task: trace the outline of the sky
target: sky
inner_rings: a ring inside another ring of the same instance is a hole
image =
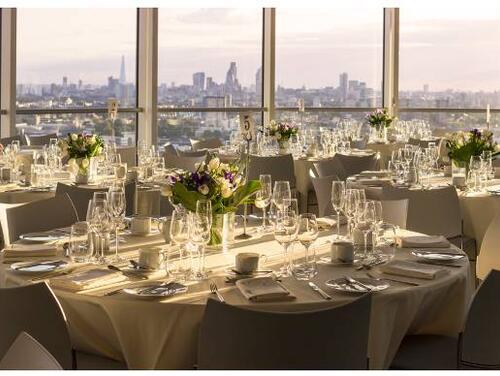
[[[458,7],[419,6],[402,1],[400,13],[400,90],[419,90],[427,83],[432,91],[449,89],[479,91],[491,91],[500,89],[500,4],[483,7]],[[108,75],[119,76],[121,56],[125,56],[127,79],[132,82],[135,75],[136,9],[22,9],[18,10],[17,46],[18,50],[18,83],[62,83],[62,76],[68,76],[70,81],[105,85]],[[351,79],[365,81],[371,87],[379,87],[382,77],[382,8],[377,6],[360,8],[343,6],[327,9],[277,8],[276,63],[276,80],[281,86],[316,88],[338,85],[338,75],[347,71]],[[237,61],[239,80],[245,86],[255,84],[255,74],[261,62],[262,10],[258,8],[206,9],[159,8],[159,83],[191,84],[193,72],[203,71],[217,82],[222,82],[231,61]]]

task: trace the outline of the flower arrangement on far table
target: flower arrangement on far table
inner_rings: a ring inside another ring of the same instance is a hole
[[[386,108],[381,109],[377,109],[371,113],[366,116],[365,118],[368,123],[376,132],[376,138],[383,141],[386,141],[387,135],[386,129],[390,127],[395,117],[390,116]]]
[[[483,152],[488,151],[494,152],[498,150],[498,144],[494,141],[492,132],[488,130],[481,131],[477,129],[473,129],[467,132],[461,131],[455,132],[446,136],[447,141],[446,145],[448,150],[448,155],[451,160],[455,162],[462,162],[468,165],[472,156],[481,156]]]
[[[87,135],[71,133],[66,138],[59,141],[59,146],[63,152],[63,156],[69,157],[68,164],[69,168],[76,176],[77,182],[84,183],[88,182],[89,172],[92,158],[101,155],[103,151],[104,143],[101,137],[97,135],[85,134]]]
[[[231,214],[234,233],[234,214],[239,206],[243,204],[261,188],[259,180],[245,181],[242,171],[238,164],[232,164],[222,163],[217,156],[208,154],[206,160],[199,164],[195,172],[188,172],[167,176],[167,184],[162,189],[162,195],[169,197],[175,206],[179,204],[191,212],[196,212],[196,201],[203,199],[210,200],[212,205],[213,223],[210,245],[219,245],[222,241],[222,224],[227,221],[221,217]]]
[[[267,126],[268,133],[270,136],[275,138],[278,142],[280,149],[287,149],[289,139],[293,136],[298,134],[298,128],[295,124],[287,122],[277,122],[273,119]]]

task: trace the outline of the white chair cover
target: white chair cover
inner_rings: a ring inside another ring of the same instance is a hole
[[[387,200],[381,201],[382,207],[382,216],[384,221],[398,226],[401,228],[406,229],[409,199],[403,199],[401,200]]]
[[[166,158],[166,168],[177,168],[186,170],[194,172],[196,169],[195,164],[200,163],[205,160],[205,155],[191,157],[181,156],[168,155]]]
[[[215,149],[220,147],[224,144],[223,143],[219,138],[214,138],[210,139],[200,140],[190,139],[192,150],[196,151],[202,149]]]
[[[118,147],[116,152],[120,155],[122,164],[123,163],[127,163],[127,168],[129,169],[136,166],[136,160],[137,148],[135,147]]]
[[[335,213],[331,203],[331,197],[332,181],[338,180],[337,176],[328,176],[320,177],[316,178],[311,176],[310,178],[313,185],[316,196],[318,207],[318,213],[319,217],[322,217],[333,214]]]
[[[164,153],[166,157],[173,155],[177,156],[178,155],[177,150],[174,145],[173,145],[170,143],[166,143],[164,146]]]
[[[177,155],[183,157],[201,157],[201,156],[205,157],[207,153],[207,150],[205,149],[206,150],[188,151],[177,150]]]
[[[479,255],[477,256],[476,267],[476,275],[478,279],[483,280],[492,269],[500,270],[500,212],[494,218],[489,225],[482,242]]]
[[[198,350],[198,365],[200,369],[367,369],[367,351],[371,296],[367,295],[339,307],[315,311],[287,313],[267,312],[240,308],[209,299],[201,325]]]
[[[347,176],[345,171],[343,167],[339,162],[338,158],[333,158],[326,160],[313,163],[313,165],[318,177],[337,176],[339,180],[344,180]]]
[[[62,370],[61,366],[53,356],[35,339],[25,332],[21,332],[12,345],[4,357],[0,362],[0,370]]]
[[[279,181],[289,181],[292,189],[296,187],[296,182],[293,158],[291,154],[284,154],[286,155],[272,156],[264,156],[250,155],[249,159],[248,176],[248,180],[258,180],[260,174],[270,174],[272,178],[272,182]]]
[[[35,146],[48,145],[50,141],[51,138],[58,138],[57,134],[55,133],[51,133],[53,134],[39,135],[30,135],[26,134],[25,136],[27,141],[27,145],[31,146]]]
[[[340,177],[344,179],[348,177],[353,175],[358,174],[363,171],[370,170],[375,170],[377,162],[377,158],[375,153],[371,155],[346,155],[338,153],[334,155],[336,160],[337,159],[342,167],[345,173],[345,177]]]

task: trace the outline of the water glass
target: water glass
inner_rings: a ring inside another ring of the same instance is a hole
[[[269,205],[271,201],[272,195],[271,175],[263,174],[259,176],[259,180],[261,185],[261,189],[256,193],[255,200],[255,206],[263,210],[262,225],[259,231],[263,232],[267,229],[266,220],[266,209]]]
[[[315,277],[318,272],[316,261],[315,248],[311,247],[317,238],[319,233],[318,225],[314,214],[308,213],[300,214],[298,221],[299,221],[298,226],[297,239],[303,247],[304,251],[294,251],[291,264],[292,268],[292,273],[295,278],[299,280],[309,280]]]
[[[285,277],[291,275],[289,255],[289,246],[296,240],[298,231],[298,204],[297,199],[284,199],[282,205],[281,209],[277,208],[277,209],[274,227],[274,235],[275,239],[283,248],[283,264],[280,270],[280,276]]]
[[[72,262],[79,263],[84,263],[89,261],[91,254],[91,247],[89,247],[89,226],[87,222],[77,222],[71,226],[69,246],[69,256]]]

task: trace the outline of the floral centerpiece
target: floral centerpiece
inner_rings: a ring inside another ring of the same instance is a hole
[[[59,145],[63,153],[63,156],[69,157],[68,164],[68,169],[75,174],[75,181],[78,183],[84,184],[88,183],[91,167],[92,159],[102,154],[104,143],[101,137],[97,135],[85,134],[87,135],[71,133],[66,138],[59,141]]]
[[[472,156],[481,156],[482,152],[489,151],[493,152],[498,151],[498,144],[494,141],[492,132],[488,130],[481,131],[477,129],[473,129],[466,132],[461,131],[450,134],[446,136],[447,141],[446,145],[448,150],[448,156],[453,162],[465,164],[466,169],[468,166]]]
[[[269,135],[277,140],[281,151],[283,152],[287,152],[289,139],[294,135],[298,135],[298,127],[294,124],[287,122],[277,122],[273,119],[269,124],[267,128]]]
[[[196,202],[201,199],[211,200],[212,207],[213,221],[211,237],[209,245],[216,246],[223,245],[234,238],[234,214],[239,206],[243,204],[260,189],[260,182],[256,180],[246,182],[242,174],[243,170],[238,164],[229,164],[223,163],[215,156],[209,154],[204,162],[199,164],[195,172],[188,172],[167,176],[167,183],[162,189],[162,195],[169,197],[175,206],[179,204],[189,211],[194,212],[196,208]]]
[[[386,129],[391,126],[391,125],[395,117],[390,116],[386,107],[381,109],[377,109],[371,113],[367,115],[365,119],[371,127],[375,130],[376,134],[376,138],[383,141],[386,141],[387,135]]]

